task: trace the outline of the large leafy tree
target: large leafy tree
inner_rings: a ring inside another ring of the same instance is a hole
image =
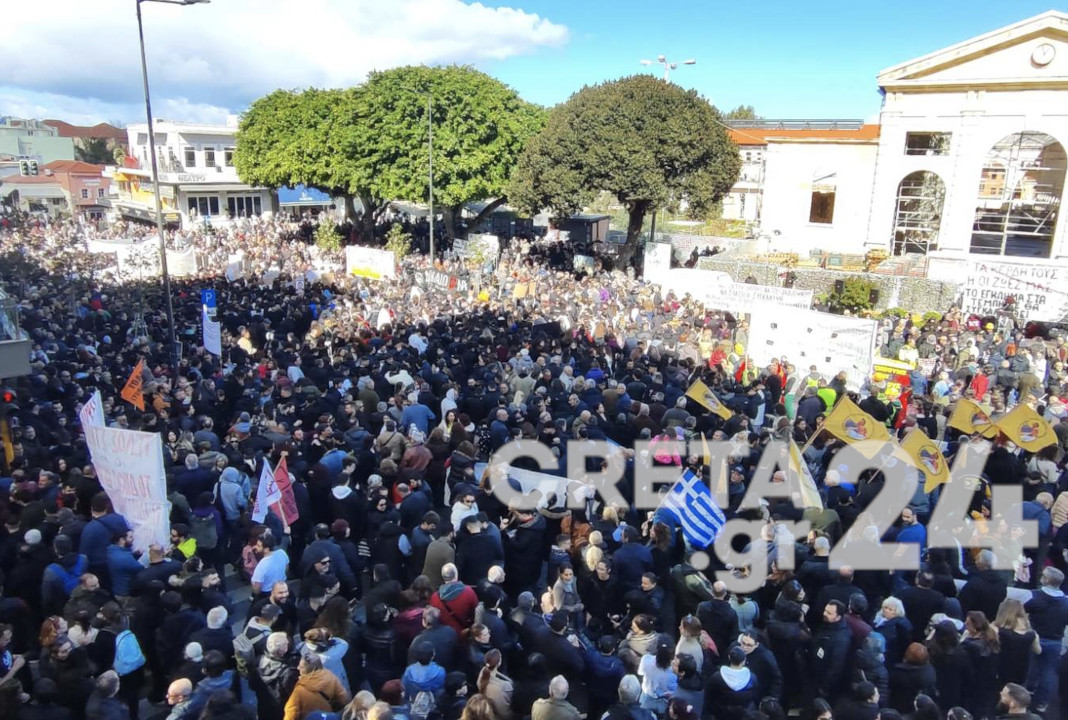
[[[529,142],[508,185],[510,203],[532,214],[549,207],[557,217],[564,217],[589,204],[603,190],[617,197],[629,213],[627,239],[620,255],[624,264],[634,255],[645,216],[650,210],[667,205],[685,205],[693,216],[706,214],[728,192],[738,177],[742,160],[720,121],[719,112],[694,92],[645,74],[584,88],[553,110],[543,131]]]
[[[255,101],[242,118],[238,131],[234,162],[239,175],[246,183],[268,187],[307,185],[344,199],[347,217],[354,216],[354,199],[359,198],[365,209],[362,233],[373,232],[374,223],[386,205],[375,193],[371,181],[373,174],[354,150],[354,144],[359,136],[356,113],[356,90],[326,90],[311,89],[303,91],[278,90]]]
[[[448,234],[455,237],[459,215],[467,203],[488,202],[471,224],[475,225],[506,201],[505,190],[511,173],[527,141],[538,133],[544,123],[544,109],[520,99],[515,91],[494,78],[467,66],[428,67],[409,66],[371,73],[366,83],[356,89],[356,136],[351,148],[358,158],[357,165],[370,171],[366,180],[378,197],[426,202],[428,198],[429,150],[428,116],[433,122],[433,188],[435,212],[442,212]]]

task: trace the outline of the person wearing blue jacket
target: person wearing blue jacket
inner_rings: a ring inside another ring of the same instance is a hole
[[[430,643],[423,641],[415,649],[414,656],[415,662],[407,667],[401,679],[406,698],[410,703],[419,692],[429,692],[438,700],[442,699],[446,673],[443,667],[434,661],[434,648]]]
[[[626,526],[623,530],[621,536],[623,543],[621,547],[613,553],[612,558],[617,577],[619,578],[624,590],[635,590],[640,588],[642,575],[653,570],[653,561],[651,551],[648,546],[641,544],[639,532],[634,527]]]
[[[107,547],[107,563],[111,584],[112,593],[118,598],[125,598],[130,596],[130,589],[133,578],[144,569],[132,551],[133,535],[130,530],[114,536],[112,544]]]
[[[606,635],[600,638],[596,649],[583,636],[579,638],[582,643],[585,657],[585,671],[589,696],[588,700],[589,706],[587,717],[600,718],[615,701],[619,684],[626,672],[623,662],[615,655],[616,643],[614,636]]]
[[[130,527],[123,517],[113,512],[110,500],[105,492],[99,492],[91,501],[92,520],[86,525],[80,537],[79,552],[87,557],[89,562],[89,571],[97,576],[103,586],[110,587],[107,558],[108,548],[114,536],[127,531]]]

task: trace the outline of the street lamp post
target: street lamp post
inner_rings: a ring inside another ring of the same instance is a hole
[[[166,246],[164,236],[164,226],[154,132],[141,9],[142,2],[154,2],[177,5],[209,4],[210,0],[135,0],[138,29],[148,132],[149,152],[156,210],[156,219],[159,245],[160,263],[164,294],[166,298],[167,325],[169,352],[173,372],[178,373],[178,360],[171,287],[166,255]]]
[[[664,55],[660,54],[654,64],[654,61],[644,59],[640,61],[640,64],[647,66],[658,64],[664,67],[664,81],[667,82],[670,80],[670,71],[678,68],[680,64],[685,65],[692,65],[696,64],[696,59],[690,59],[680,62],[669,62]]]
[[[427,92],[428,114],[428,194],[429,216],[429,243],[430,265],[433,269],[435,262],[434,231],[433,168],[433,144],[432,117],[433,107],[432,102],[433,98],[432,93]]]
[[[663,79],[666,83],[670,81],[670,71],[678,68],[680,64],[685,65],[696,65],[696,59],[688,59],[680,63],[676,62],[669,62],[664,54],[657,56],[656,64],[661,64],[664,68],[664,75]],[[650,242],[655,242],[655,235],[657,210],[654,208],[652,215],[650,237]],[[645,66],[650,66],[654,64],[654,61],[644,59],[639,62]]]

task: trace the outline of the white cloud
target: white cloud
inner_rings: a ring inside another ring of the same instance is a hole
[[[569,39],[568,28],[535,14],[511,7],[494,8],[462,0],[217,0],[213,3],[183,7],[147,2],[142,5],[150,78],[158,116],[194,120],[243,109],[250,101],[276,88],[333,87],[357,84],[372,70],[411,64],[467,63],[483,66],[518,55],[564,44]],[[17,3],[5,9],[5,40],[0,46],[0,66],[4,69],[0,94],[0,113],[137,121],[142,94],[136,20],[128,0],[51,0],[46,11],[34,3]],[[16,111],[18,107],[38,108],[36,113]]]

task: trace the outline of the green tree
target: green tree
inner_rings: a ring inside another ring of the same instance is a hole
[[[646,214],[655,207],[687,205],[690,215],[705,216],[735,183],[742,165],[738,151],[719,121],[719,113],[703,98],[678,86],[647,75],[637,75],[584,88],[551,112],[544,130],[529,142],[514,172],[507,193],[511,203],[531,214],[548,207],[560,219],[591,203],[602,190],[615,196],[628,212],[627,239],[619,257],[624,264],[634,255]]]
[[[864,310],[870,310],[873,306],[871,299],[872,291],[878,289],[876,283],[856,276],[844,280],[841,292],[836,289],[829,294],[827,300],[832,312],[841,313],[846,309],[854,313]]]
[[[114,151],[108,147],[108,141],[104,138],[86,138],[81,144],[75,146],[75,157],[78,161],[99,165],[112,165],[116,164],[116,155]]]
[[[302,184],[344,199],[346,218],[355,217],[354,198],[359,198],[364,208],[360,232],[367,239],[372,238],[375,222],[387,205],[373,190],[371,180],[374,170],[365,166],[365,159],[355,152],[355,144],[362,135],[358,128],[356,114],[356,90],[327,90],[309,89],[304,91],[279,90],[256,100],[242,118],[238,129],[234,163],[240,177],[245,183],[274,188]]]
[[[405,257],[410,254],[412,247],[410,234],[406,233],[400,223],[393,223],[387,232],[386,237],[385,250],[393,252],[396,264],[400,264]]]
[[[496,79],[467,66],[435,67],[411,66],[371,73],[366,83],[356,89],[358,137],[351,147],[357,165],[368,171],[367,181],[377,197],[427,202],[429,190],[428,96],[432,98],[434,211],[443,213],[448,236],[455,237],[461,212],[466,204],[486,200],[488,204],[468,225],[474,227],[504,202],[507,181],[524,146],[544,125],[545,110],[519,98],[516,92]]]
[[[320,223],[315,233],[315,243],[318,248],[325,252],[331,253],[340,251],[343,239],[334,222],[325,217]]]
[[[753,105],[740,105],[723,115],[726,119],[735,120],[759,120],[763,118],[757,115]]]

